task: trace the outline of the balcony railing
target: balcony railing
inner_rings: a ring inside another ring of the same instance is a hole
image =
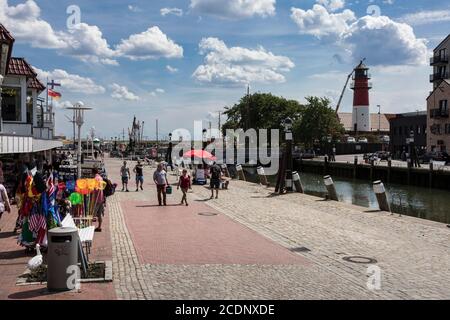
[[[372,79],[372,74],[370,73],[368,73],[366,78],[368,79]],[[356,80],[356,75],[353,75],[352,78],[352,80]]]
[[[430,112],[430,117],[436,119],[450,118],[449,117],[449,110],[435,109],[431,109]]]
[[[441,80],[450,79],[449,74],[448,72],[444,73],[438,73],[430,75],[430,82],[433,82]]]
[[[53,139],[53,131],[49,128],[43,127],[45,128],[35,127],[33,129],[33,134],[34,138],[38,139],[49,140]]]
[[[447,55],[437,55],[439,56],[434,56],[431,58],[430,59],[430,65],[432,66],[438,64],[447,64],[449,61],[449,56]]]
[[[368,85],[363,84],[352,82],[351,85],[351,89],[358,89],[356,88],[363,89],[371,89],[373,87],[372,82],[368,82]]]

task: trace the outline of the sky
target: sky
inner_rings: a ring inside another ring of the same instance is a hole
[[[195,121],[211,122],[213,127],[218,127],[218,112],[238,102],[249,84],[251,92],[267,92],[303,102],[306,96],[326,96],[335,105],[344,86],[347,76],[361,59],[365,58],[372,74],[371,111],[378,112],[377,104],[384,113],[399,113],[426,109],[426,98],[432,88],[428,78],[432,71],[429,62],[432,51],[450,32],[450,2],[441,0],[170,0],[165,1],[73,0],[0,0],[0,20],[16,39],[13,56],[26,58],[44,82],[53,79],[61,84],[62,99],[56,105],[56,133],[71,136],[72,127],[65,116],[72,114],[64,108],[79,101],[92,108],[85,117],[84,136],[94,126],[98,137],[109,138],[119,136],[131,126],[133,116],[145,122],[144,136],[156,137],[155,121],[159,120],[160,137],[178,128],[193,129]],[[348,88],[340,111],[352,112],[352,91]]]

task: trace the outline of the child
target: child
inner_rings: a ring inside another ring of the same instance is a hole
[[[192,189],[191,184],[191,178],[188,174],[188,170],[184,169],[178,183],[177,190],[181,189],[183,193],[183,197],[181,203],[182,206],[184,202],[188,207],[187,197],[187,193],[189,189]]]

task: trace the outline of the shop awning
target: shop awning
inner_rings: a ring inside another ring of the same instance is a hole
[[[28,153],[50,150],[57,148],[62,147],[62,141],[56,140],[45,140],[35,139],[31,137],[27,137],[6,135],[0,135],[0,154]]]

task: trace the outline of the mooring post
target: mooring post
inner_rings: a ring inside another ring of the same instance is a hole
[[[236,165],[236,172],[237,170],[239,180],[246,181],[245,173],[244,173],[242,165]]]
[[[391,210],[387,197],[386,191],[384,185],[381,181],[376,181],[373,183],[373,187],[376,195],[380,210],[382,211],[391,212]]]
[[[258,167],[257,170],[258,175],[260,180],[260,184],[267,186],[269,186],[269,184],[267,178],[265,174],[265,171],[263,167]]]
[[[300,176],[298,172],[293,172],[293,179],[294,185],[296,192],[300,193],[304,193],[304,189],[302,184]]]
[[[324,181],[326,188],[328,192],[329,199],[335,201],[339,201],[334,183],[330,175],[324,177]]]

